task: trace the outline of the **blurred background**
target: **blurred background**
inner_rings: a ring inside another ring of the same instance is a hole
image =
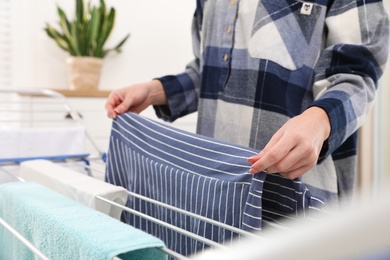
[[[118,42],[127,33],[132,34],[119,54],[111,54],[105,58],[99,88],[103,95],[97,96],[68,97],[70,104],[83,116],[83,120],[102,150],[107,149],[111,123],[104,110],[105,97],[110,90],[149,80],[155,77],[181,72],[192,58],[191,33],[191,21],[195,8],[195,1],[172,0],[168,1],[151,0],[133,1],[120,1],[106,0],[106,4],[116,8],[116,23],[112,34],[107,43],[108,46]],[[68,54],[60,49],[45,33],[43,29],[46,23],[55,24],[58,20],[56,5],[60,6],[70,17],[75,10],[74,1],[64,0],[0,0],[0,88],[37,88],[59,90],[68,89],[65,60]],[[375,193],[390,183],[390,142],[389,138],[390,128],[390,88],[390,65],[387,69],[380,83],[376,104],[361,131],[359,142],[360,147],[358,189],[362,193]],[[193,132],[195,131],[196,113],[174,122],[174,126]],[[143,115],[155,118],[153,109],[148,109]],[[390,1],[386,0],[384,4],[387,10],[390,11]]]

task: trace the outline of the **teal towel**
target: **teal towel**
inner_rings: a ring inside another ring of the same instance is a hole
[[[115,255],[125,260],[132,259],[167,259],[166,255],[155,247],[164,247],[163,241],[112,218],[69,199],[37,183],[21,182],[14,182],[0,185],[0,216],[52,260],[89,260],[112,259]],[[7,230],[0,225],[0,259],[20,259],[24,260],[35,259],[33,253],[28,249]]]

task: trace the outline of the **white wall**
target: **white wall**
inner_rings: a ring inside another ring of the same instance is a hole
[[[390,162],[389,158],[390,148],[390,138],[389,134],[390,130],[390,104],[389,100],[390,96],[390,58],[383,75],[379,83],[378,91],[376,96],[376,100],[374,107],[362,128],[360,129],[359,144],[359,148],[358,177],[357,182],[359,192],[366,194],[374,193],[379,191],[382,189],[388,189],[390,182]],[[390,13],[390,1],[386,0],[383,3],[388,13]]]
[[[110,47],[127,33],[131,32],[131,37],[124,47],[121,54],[108,57],[105,61],[100,89],[109,90],[148,80],[154,77],[182,71],[186,65],[192,58],[190,26],[195,6],[195,0],[177,0],[163,1],[159,0],[125,1],[106,0],[108,5],[116,7],[117,13],[116,26],[108,44]],[[53,23],[57,22],[56,5],[63,7],[68,14],[74,10],[74,1],[64,0],[13,0],[12,5],[12,82],[14,87],[28,87],[62,89],[67,88],[64,59],[67,54],[60,49],[45,35],[43,28],[46,21]],[[387,158],[390,151],[390,117],[390,104],[388,100],[390,96],[390,62],[381,83],[373,120],[368,120],[366,127],[370,128],[364,139],[369,147],[361,150],[369,151],[363,162],[362,170],[367,169],[376,176],[377,183],[381,183],[384,179],[390,181],[390,162]],[[194,129],[195,116],[185,123],[190,125],[189,129]],[[390,1],[383,0],[385,7],[390,13]],[[368,189],[372,188],[372,174],[367,181]],[[148,111],[151,116],[153,111]]]
[[[110,90],[131,84],[167,74],[181,72],[192,58],[191,35],[190,31],[192,18],[195,8],[195,1],[172,0],[168,1],[154,0],[130,1],[120,1],[106,0],[107,5],[115,7],[117,12],[116,26],[106,46],[113,46],[130,31],[131,37],[125,45],[121,54],[108,56],[105,60],[100,86],[101,90]],[[12,38],[13,45],[13,68],[18,68],[13,75],[12,83],[16,87],[35,87],[40,88],[67,89],[66,76],[66,68],[63,60],[67,55],[46,35],[43,29],[46,22],[54,25],[57,21],[56,5],[61,6],[70,17],[74,10],[74,1],[64,0],[17,0],[12,2],[13,18]]]
[[[376,123],[375,135],[378,136],[375,149],[376,161],[375,160],[377,175],[377,186],[381,186],[390,185],[390,162],[389,158],[390,150],[390,106],[390,56],[388,63],[379,87],[379,94],[377,98]],[[390,0],[383,0],[384,4],[387,11],[390,15]]]

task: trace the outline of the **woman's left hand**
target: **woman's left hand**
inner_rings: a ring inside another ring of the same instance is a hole
[[[324,142],[329,136],[331,127],[327,113],[322,108],[316,107],[311,107],[305,111],[300,115],[293,118],[288,121],[276,132],[268,143],[259,154],[247,159],[252,165],[250,173],[254,174],[264,170],[269,174],[278,173],[290,179],[296,178],[306,173],[317,164],[320,152]]]

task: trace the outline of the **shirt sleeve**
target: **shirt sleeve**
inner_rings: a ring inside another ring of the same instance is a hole
[[[163,120],[172,122],[178,118],[193,112],[197,111],[198,105],[198,97],[200,82],[200,68],[199,64],[200,46],[200,29],[201,17],[196,11],[192,24],[192,34],[193,50],[195,57],[195,59],[189,63],[183,73],[176,75],[170,75],[158,78],[163,85],[168,101],[168,105],[158,106],[154,106],[155,111],[157,116]]]
[[[310,105],[323,108],[328,114],[331,125],[331,133],[320,154],[323,159],[334,151],[361,126],[374,101],[379,79],[383,73],[388,56],[389,36],[389,24],[388,17],[381,0],[363,1],[340,0],[334,1],[328,10],[326,21],[327,35],[324,49],[318,61],[313,89],[315,101]]]

